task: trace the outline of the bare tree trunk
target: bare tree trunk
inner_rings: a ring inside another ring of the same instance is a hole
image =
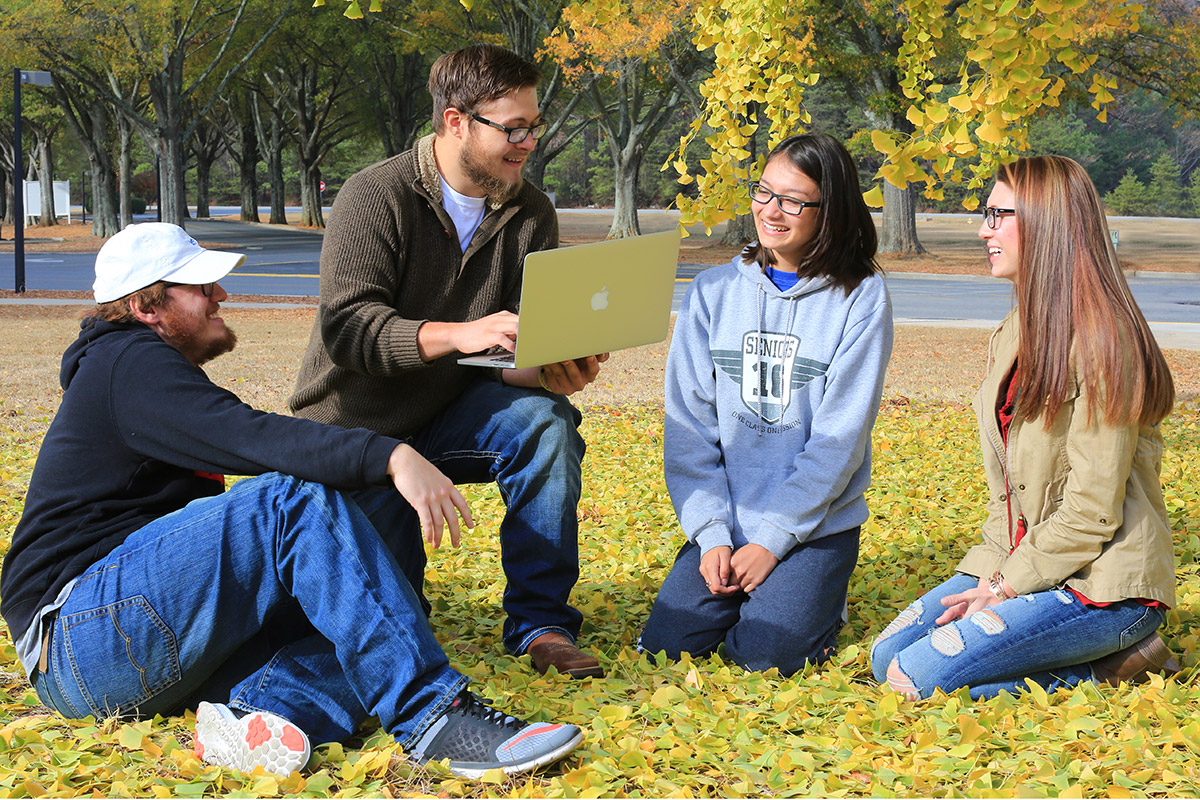
[[[269,224],[288,224],[286,213],[285,196],[286,192],[282,159],[283,137],[279,119],[273,119],[271,123],[271,141],[268,164],[271,199],[271,209],[269,219]]]
[[[3,196],[0,200],[0,225],[7,224],[11,226],[14,222],[14,206],[15,200],[14,189],[15,185],[12,180],[14,166],[15,154],[11,138],[6,138],[5,133],[0,133],[0,174],[2,178]],[[7,135],[11,137],[11,133]]]
[[[726,229],[721,240],[722,245],[740,248],[753,241],[757,240],[758,235],[754,225],[752,212],[742,215],[738,215],[728,221]],[[751,133],[748,150],[749,156],[739,165],[748,171],[755,167],[758,155],[758,136]],[[760,121],[760,111],[758,102],[751,101],[747,106],[741,118],[742,123],[753,124],[757,127]]]
[[[91,181],[92,234],[99,237],[110,237],[119,230],[115,204],[115,172],[111,154],[113,106],[100,98],[96,92],[67,74],[55,80],[55,102],[62,111],[67,124],[86,154]]]
[[[736,216],[728,221],[726,228],[721,240],[722,245],[741,248],[758,238],[755,228],[752,214],[745,214]]]
[[[884,204],[880,237],[879,252],[906,255],[918,255],[926,252],[917,237],[915,221],[916,205],[915,188],[910,185],[901,190],[885,180],[883,184]]]
[[[107,238],[120,231],[116,205],[116,177],[109,148],[111,141],[110,133],[111,109],[107,104],[97,101],[80,110],[80,121],[85,123],[77,133],[81,141],[85,141],[85,127],[87,136],[85,147],[87,152],[91,177],[92,217],[92,232],[94,236]],[[69,116],[73,126],[77,121]]]
[[[132,126],[123,114],[117,114],[117,124],[119,148],[118,158],[119,194],[119,226],[121,230],[133,223],[132,200],[132,141],[133,131]]]
[[[916,255],[926,252],[917,237],[915,224],[916,198],[914,188],[910,185],[901,190],[884,179],[883,184],[884,203],[879,241],[878,252],[901,255]],[[894,112],[876,112],[868,111],[865,116],[880,129],[908,133],[912,132],[912,124],[901,114]],[[880,70],[872,73],[872,80],[881,93],[899,94],[898,78],[894,72]]]
[[[215,124],[211,122],[209,116],[193,124],[194,131],[190,140],[192,153],[194,157],[196,166],[197,200],[197,218],[205,218],[210,216],[210,186],[212,165],[225,148],[223,139]]]
[[[37,142],[38,160],[40,165],[38,177],[41,196],[40,213],[40,224],[44,226],[52,226],[57,225],[53,186],[53,153],[51,136],[48,132],[37,136]]]
[[[342,67],[315,60],[310,60],[279,71],[279,83],[284,89],[284,95],[294,116],[293,138],[296,144],[296,157],[301,176],[302,225],[320,228],[325,228],[320,190],[321,164],[333,145],[342,139],[353,123],[349,109],[341,100],[354,88],[345,82],[346,74]]]
[[[160,166],[159,183],[160,205],[162,221],[185,227],[188,214],[184,182],[183,155],[183,145],[177,134],[173,136],[169,134],[158,137],[156,142]]]
[[[534,160],[532,156],[540,147],[533,151],[527,159],[522,175],[525,181],[537,188],[545,191],[544,176],[545,170],[548,162],[543,159]]]
[[[325,225],[323,218],[320,187],[320,172],[319,167],[315,167],[310,171],[306,171],[301,177],[301,202],[302,208],[300,224],[304,226],[323,229]]]
[[[241,156],[239,161],[240,193],[241,202],[240,219],[246,222],[259,222],[258,205],[258,187],[257,167],[259,159],[259,150],[256,129],[253,119],[249,118],[240,121],[241,141]]]
[[[283,100],[277,94],[268,101],[270,108],[270,122],[269,127],[263,118],[261,109],[256,101],[251,108],[254,118],[258,141],[267,143],[265,158],[268,168],[268,179],[271,207],[268,223],[286,225],[285,188],[282,159],[283,145],[283,135],[281,119]]]
[[[197,210],[196,215],[197,219],[210,217],[210,180],[211,162],[197,156],[197,179]]]
[[[643,155],[640,143],[627,146],[619,158],[614,158],[615,199],[613,220],[606,238],[615,239],[640,235],[640,228],[638,219],[636,194],[638,182],[638,174]]]
[[[93,216],[92,221],[92,235],[105,238],[113,235],[119,231],[117,208],[115,204],[116,196],[116,188],[114,184],[114,176],[111,168],[106,169],[102,164],[93,163],[91,167],[92,183],[91,189]]]
[[[162,221],[184,227],[188,216],[184,178],[185,144],[182,133],[184,50],[166,53],[161,70],[149,78],[148,89],[154,112],[154,150],[159,162],[159,180],[160,210]]]
[[[629,59],[609,90],[615,100],[611,104],[606,102],[605,93],[597,82],[588,87],[587,97],[599,124],[605,133],[608,150],[613,161],[615,189],[613,221],[608,234],[609,239],[638,235],[640,231],[637,215],[637,187],[639,170],[646,151],[660,131],[666,118],[681,102],[681,94],[676,86],[667,90],[659,84],[648,67],[636,59]]]

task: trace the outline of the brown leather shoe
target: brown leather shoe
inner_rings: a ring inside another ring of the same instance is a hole
[[[1096,660],[1091,663],[1092,674],[1097,682],[1116,687],[1123,683],[1137,683],[1146,680],[1149,674],[1160,673],[1170,676],[1180,672],[1180,667],[1162,638],[1157,632],[1128,647]]]
[[[576,679],[588,677],[603,677],[604,673],[597,659],[593,656],[580,650],[563,633],[549,632],[535,638],[525,651],[531,658],[533,664],[539,673],[545,674],[552,665],[561,674],[568,675]]]

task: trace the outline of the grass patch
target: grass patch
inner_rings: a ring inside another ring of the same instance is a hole
[[[681,539],[661,474],[662,405],[594,409],[585,416],[584,432],[589,448],[581,510],[581,575],[573,600],[585,612],[584,644],[600,655],[611,677],[580,682],[539,676],[504,652],[500,639],[502,585],[496,536],[503,507],[494,487],[471,487],[470,497],[479,525],[460,550],[433,553],[426,578],[437,631],[455,665],[501,706],[532,719],[571,721],[585,728],[585,745],[550,773],[517,781],[465,783],[436,768],[414,769],[381,731],[368,728],[353,743],[320,746],[303,777],[247,776],[203,764],[191,755],[191,715],[128,723],[63,720],[44,711],[25,680],[5,629],[0,642],[0,796],[399,796],[410,794],[453,796],[1044,796],[1087,797],[1194,796],[1200,791],[1200,690],[1194,685],[1200,553],[1200,496],[1194,464],[1200,463],[1200,409],[1181,409],[1165,423],[1164,491],[1175,537],[1180,591],[1164,632],[1186,669],[1179,679],[1116,690],[1086,685],[1048,695],[1040,690],[974,704],[964,691],[913,704],[881,691],[870,678],[867,657],[869,642],[909,600],[946,577],[964,550],[977,541],[985,493],[972,412],[959,405],[918,405],[896,397],[885,402],[875,433],[875,472],[860,562],[850,587],[852,615],[833,663],[786,680],[774,672],[752,675],[715,659],[666,664],[635,653],[633,645]],[[37,445],[27,437],[0,431],[0,546],[5,550],[21,508]]]

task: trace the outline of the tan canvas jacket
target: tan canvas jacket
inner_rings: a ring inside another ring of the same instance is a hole
[[[1100,413],[1088,420],[1086,391],[1076,382],[1048,431],[1040,418],[1027,423],[1015,418],[1010,428],[1007,458],[995,411],[1001,384],[1016,358],[1019,327],[1014,310],[992,334],[988,374],[975,399],[989,497],[982,543],[970,549],[957,570],[978,577],[990,575],[999,569],[1013,589],[1021,594],[1067,585],[1097,603],[1140,597],[1175,605],[1174,547],[1160,485],[1163,440],[1158,426],[1113,427],[1105,424]],[[1027,534],[1016,551],[1009,552],[1020,516],[1026,519]]]

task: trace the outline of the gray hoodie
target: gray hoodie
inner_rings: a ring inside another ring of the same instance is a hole
[[[665,471],[668,488],[683,531],[705,552],[714,547],[757,543],[781,559],[797,544],[860,526],[869,517],[863,494],[869,482],[871,430],[877,414],[893,336],[891,302],[882,276],[871,275],[848,295],[825,278],[804,279],[784,293],[777,289],[755,263],[741,260],[701,272],[690,287],[677,318],[666,371]]]

